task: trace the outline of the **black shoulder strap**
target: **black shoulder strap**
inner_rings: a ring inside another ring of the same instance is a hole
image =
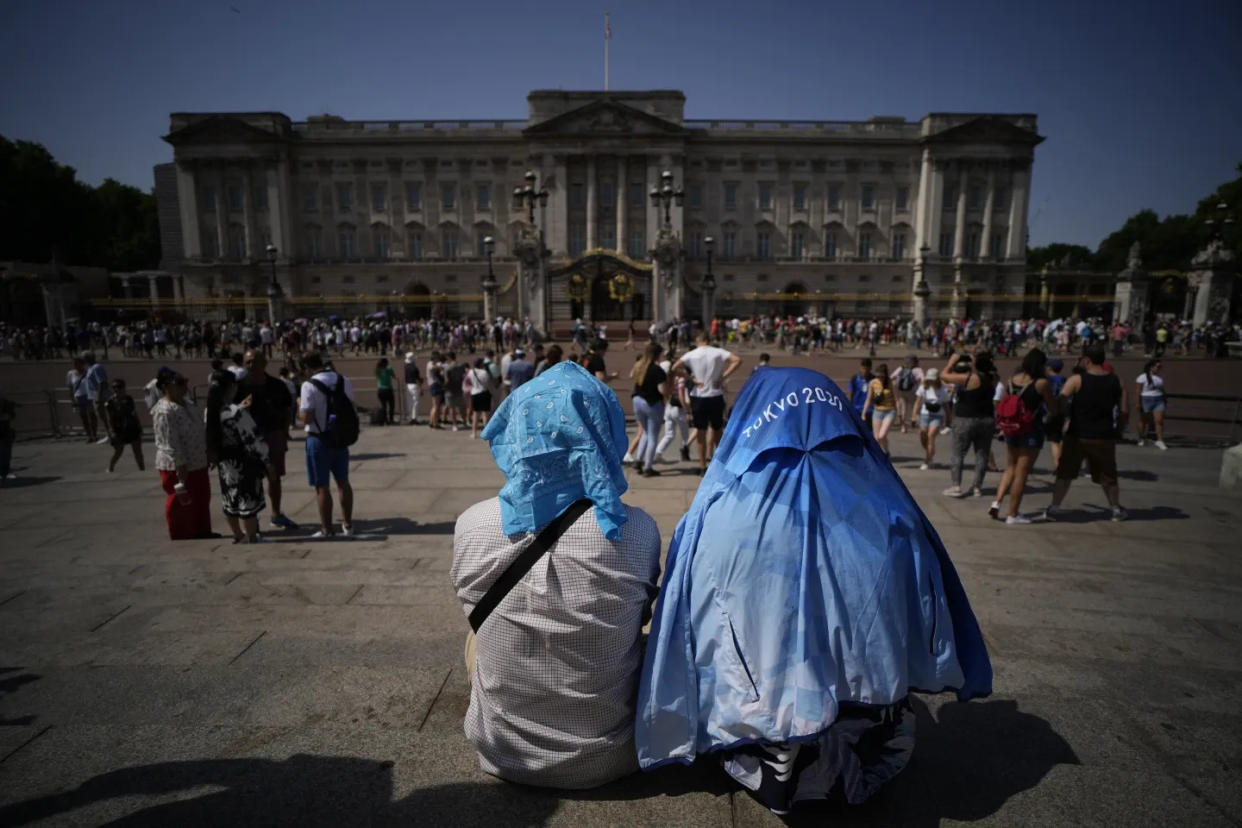
[[[582,499],[571,505],[559,516],[542,529],[531,544],[519,555],[493,584],[469,615],[469,624],[476,633],[491,613],[525,575],[535,563],[586,510],[593,503],[588,499]]]

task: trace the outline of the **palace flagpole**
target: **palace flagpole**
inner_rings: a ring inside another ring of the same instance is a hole
[[[611,36],[611,32],[609,16],[609,12],[605,11],[604,42],[604,91],[608,91],[609,87],[609,47]]]

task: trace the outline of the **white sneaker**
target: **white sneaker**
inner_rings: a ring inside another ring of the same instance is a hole
[[[990,517],[995,520],[999,520],[999,513],[1001,505],[998,501],[993,501],[989,507],[988,512]]]
[[[341,523],[341,535],[345,537],[351,537],[355,535],[354,528],[353,530],[352,524]]]
[[[1137,446],[1142,447],[1144,446],[1146,442],[1145,439],[1140,438],[1137,442]]]
[[[321,528],[311,535],[310,538],[315,539],[325,539],[333,536],[328,532],[326,532]]]
[[[459,431],[459,427],[457,425],[453,425],[451,429],[453,433],[454,432],[458,432]]]
[[[1044,512],[1044,521],[1054,521],[1065,512],[1064,507],[1049,505]]]
[[[1111,518],[1112,522],[1120,522],[1128,519],[1128,514],[1124,508],[1119,506],[1113,508]]]
[[[96,445],[103,445],[108,443],[110,438],[106,436],[102,437],[95,441]]]
[[[925,462],[921,464],[920,463],[919,469],[922,470],[928,470],[929,468],[929,464]]]
[[[959,498],[965,497],[967,493],[959,487],[954,486],[944,490],[941,492],[945,496]]]
[[[982,490],[978,487],[974,487],[971,492],[972,496],[977,498],[982,496]]]
[[[1156,447],[1163,451],[1168,450],[1168,446],[1162,440],[1158,440],[1154,442]]]
[[[1023,515],[1018,515],[1016,516],[1010,516],[1006,517],[1005,522],[1008,525],[1023,525],[1032,523],[1031,519]]]
[[[631,453],[627,451],[623,458],[623,463],[632,463],[635,459]]]

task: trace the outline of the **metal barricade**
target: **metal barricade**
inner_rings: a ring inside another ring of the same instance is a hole
[[[1166,408],[1165,416],[1166,432],[1202,439],[1221,442],[1224,446],[1237,443],[1239,428],[1242,423],[1242,396],[1182,392],[1166,394],[1166,399],[1175,402],[1183,402],[1187,405],[1171,405]],[[1199,424],[1226,425],[1227,429],[1212,428],[1202,429],[1193,427],[1185,429],[1170,425],[1170,421],[1181,423]],[[1142,404],[1135,400],[1137,418],[1137,407]]]

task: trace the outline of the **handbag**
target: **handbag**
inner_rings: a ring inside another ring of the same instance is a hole
[[[469,615],[468,620],[472,630],[476,633],[492,612],[526,574],[534,564],[593,503],[588,499],[581,499],[574,503],[541,530],[530,545],[516,558],[487,591]]]

